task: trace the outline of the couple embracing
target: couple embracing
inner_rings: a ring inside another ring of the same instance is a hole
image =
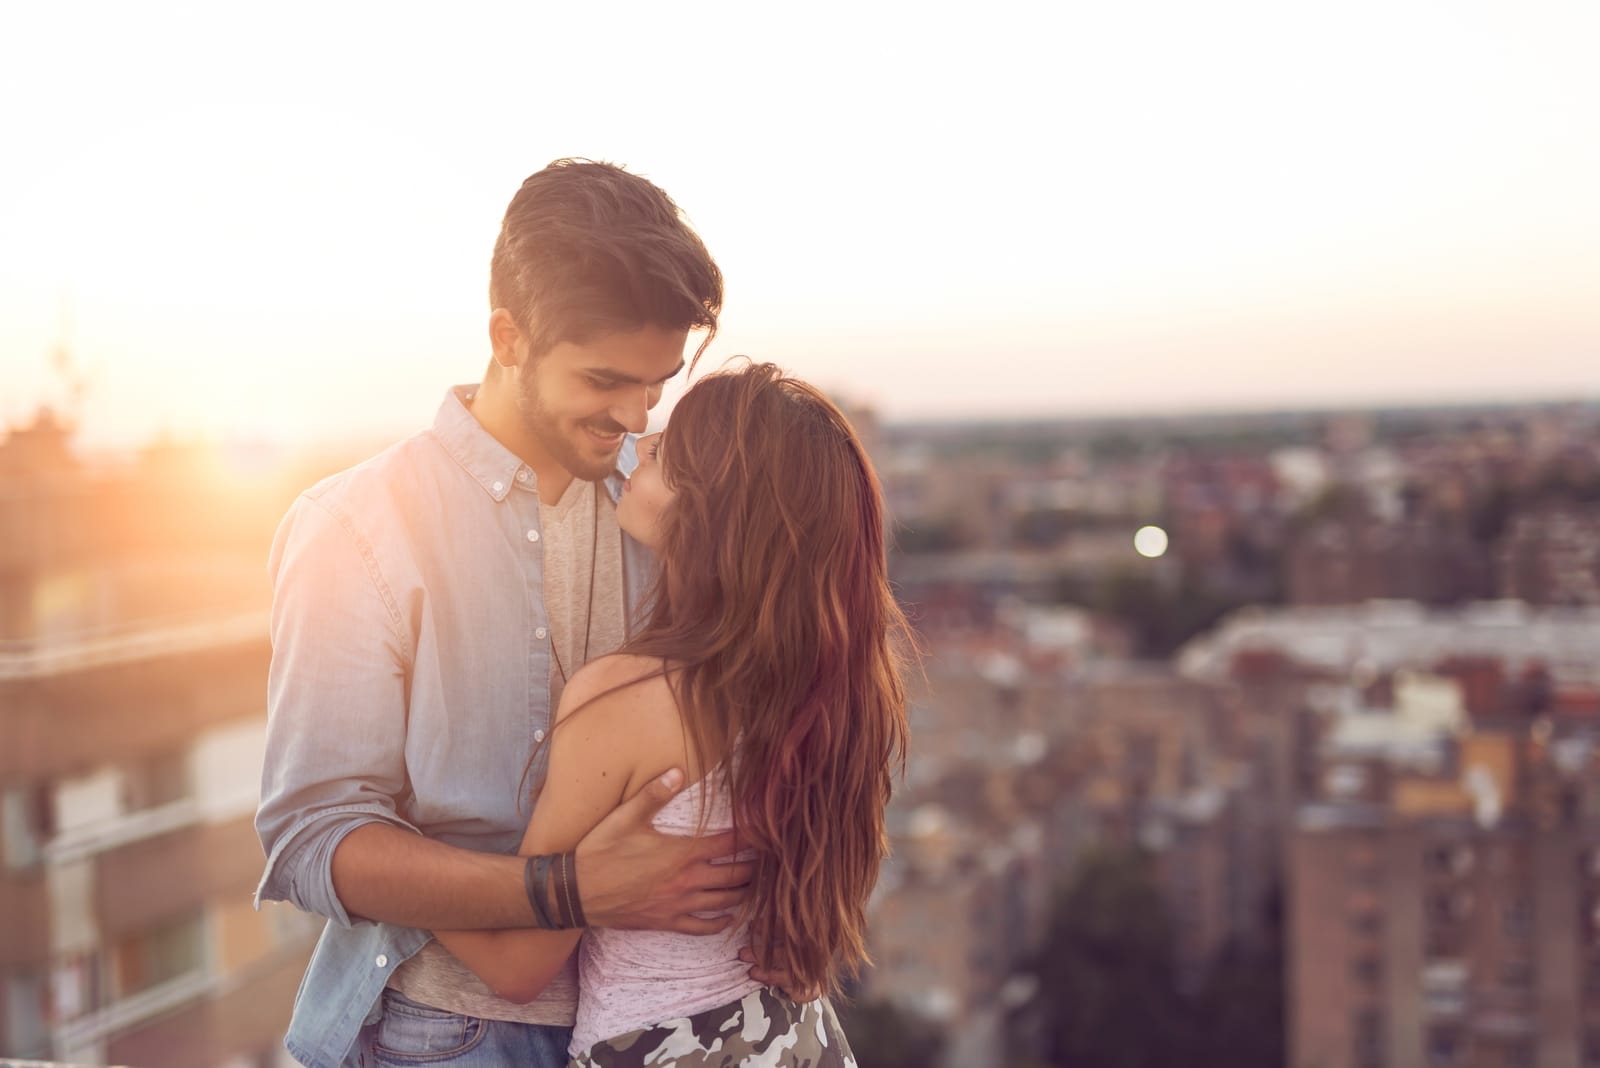
[[[854,1064],[827,996],[865,955],[865,907],[885,849],[883,810],[908,740],[898,641],[905,624],[886,583],[884,514],[877,480],[856,433],[823,394],[769,365],[747,364],[704,377],[683,395],[663,433],[640,438],[664,384],[682,371],[690,333],[714,334],[722,298],[721,272],[668,195],[647,180],[608,164],[561,160],[527,179],[508,207],[490,265],[490,362],[482,382],[449,390],[431,428],[306,491],[283,520],[270,558],[274,589],[267,756],[257,828],[268,858],[258,895],[328,917],[298,995],[286,1047],[309,1068]]]

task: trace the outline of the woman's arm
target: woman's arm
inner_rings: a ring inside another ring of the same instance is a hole
[[[640,685],[606,694],[617,666],[600,661],[574,676],[564,693],[550,739],[549,772],[518,851],[522,856],[572,851],[587,832],[649,780],[636,775],[644,746],[656,732],[640,728]],[[437,931],[434,936],[502,998],[519,1004],[533,1001],[560,971],[582,935],[580,930],[554,931],[521,928],[500,930]],[[673,754],[656,749],[652,773],[666,769]],[[582,714],[568,720],[580,706]]]

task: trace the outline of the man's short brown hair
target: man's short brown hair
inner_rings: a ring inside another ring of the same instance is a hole
[[[722,274],[699,237],[686,224],[676,203],[654,183],[612,164],[580,159],[559,159],[526,179],[508,207],[490,264],[490,308],[506,308],[530,337],[532,354],[542,354],[560,342],[582,343],[606,334],[652,327],[707,331],[696,358],[715,334],[723,293]]]

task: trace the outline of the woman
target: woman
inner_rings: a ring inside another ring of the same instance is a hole
[[[865,962],[865,907],[886,848],[883,817],[895,770],[903,767],[908,730],[897,646],[906,626],[887,585],[883,507],[873,468],[847,420],[820,392],[765,363],[706,377],[683,396],[664,433],[639,441],[640,462],[617,507],[620,527],[658,553],[661,570],[646,620],[620,651],[586,666],[567,685],[552,735],[548,776],[522,845],[524,855],[564,853],[615,806],[671,767],[684,768],[692,785],[660,812],[656,827],[672,834],[733,827],[757,859],[757,873],[737,921],[718,936],[595,929],[581,940],[579,1007],[571,1050],[576,1065],[711,1064],[854,1065],[826,996],[799,1004],[749,978],[741,947],[761,947],[764,966],[789,976],[792,989],[836,992],[842,972]],[[578,943],[577,931],[440,932],[439,940],[502,996],[526,1002],[538,994]]]

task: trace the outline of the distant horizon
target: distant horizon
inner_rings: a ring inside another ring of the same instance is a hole
[[[1339,404],[1285,404],[1273,407],[1230,408],[1212,407],[1044,413],[887,416],[877,409],[866,409],[884,430],[914,430],[1006,428],[1041,429],[1052,425],[1083,426],[1186,422],[1269,421],[1276,417],[1306,419],[1355,415],[1462,415],[1560,409],[1592,409],[1600,414],[1600,392],[1588,396],[1470,397],[1411,401],[1395,399]],[[162,432],[137,440],[106,441],[87,438],[68,420],[64,420],[74,451],[86,458],[132,458],[151,448],[165,446],[183,449],[246,451],[265,449],[285,456],[306,456],[328,451],[360,452],[378,450],[426,428],[426,422],[411,426],[287,440],[247,435],[232,437]],[[0,443],[8,439],[11,432],[28,428],[49,405],[40,405],[28,419],[0,425]],[[830,391],[830,395],[854,413],[864,410],[850,396]],[[652,428],[664,422],[660,408],[652,414]]]

